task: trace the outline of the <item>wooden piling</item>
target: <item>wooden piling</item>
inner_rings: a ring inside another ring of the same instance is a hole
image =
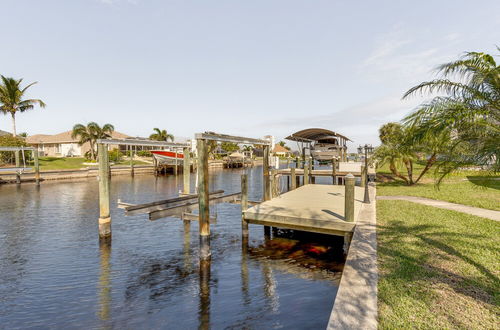
[[[174,149],[175,156],[175,160],[174,173],[177,177],[178,174],[178,161],[177,150]]]
[[[269,145],[264,145],[263,162],[263,200],[266,201],[271,199],[270,187],[270,183],[269,162],[269,154],[270,150]]]
[[[33,151],[34,163],[35,175],[35,179],[36,185],[40,185],[40,174],[39,159],[39,155],[38,150],[36,147]]]
[[[133,150],[133,146],[130,146],[130,168],[132,178],[134,175],[134,166],[133,161],[134,155]]]
[[[311,184],[315,184],[315,177],[311,174],[313,173],[312,170],[314,170],[314,161],[312,157],[309,157],[309,168],[310,180],[309,180]]]
[[[269,166],[270,146],[268,145],[264,145],[263,162],[263,200],[266,201],[270,200],[271,198],[270,179]],[[264,236],[266,237],[270,237],[270,227],[268,226],[264,226]]]
[[[303,183],[304,185],[309,184],[309,168],[308,166],[304,166]]]
[[[202,139],[197,139],[198,163],[198,185],[199,207],[199,225],[200,247],[200,260],[209,260],[211,255],[210,248],[210,230],[209,207],[209,195],[208,160],[207,140]]]
[[[248,178],[247,174],[242,174],[241,177],[241,198],[242,220],[242,237],[248,239],[248,223],[245,219],[243,213],[248,207]]]
[[[297,184],[296,170],[295,168],[291,168],[290,171],[291,171],[290,175],[291,179],[291,190],[293,190],[297,188]]]
[[[111,228],[110,205],[110,180],[109,175],[110,171],[109,164],[109,158],[106,145],[102,144],[98,144],[99,177],[98,176],[99,184],[99,208],[100,212],[99,219],[99,238],[104,239],[111,238]]]
[[[20,152],[21,151],[17,150],[15,152],[15,164],[16,168],[20,169]],[[19,184],[21,183],[21,175],[19,170],[17,170],[16,173],[16,183]]]
[[[337,184],[336,175],[336,160],[334,157],[332,160],[332,173],[333,185],[336,185]]]
[[[355,178],[350,172],[345,178],[345,221],[352,222],[354,221],[354,208]]]
[[[190,192],[190,153],[189,148],[184,148],[183,151],[184,158],[183,161],[183,193],[185,194],[189,194]]]

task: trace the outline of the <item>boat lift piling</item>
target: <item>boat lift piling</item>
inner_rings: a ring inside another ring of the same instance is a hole
[[[110,210],[110,187],[111,175],[108,150],[108,145],[125,145],[130,153],[130,158],[131,176],[134,176],[133,155],[134,151],[133,148],[138,146],[169,147],[188,147],[188,144],[184,143],[171,143],[159,141],[123,139],[97,139],[98,159],[98,163],[99,199],[99,217],[98,221],[99,227],[99,239],[111,239],[112,233]],[[37,160],[39,158],[35,156]]]

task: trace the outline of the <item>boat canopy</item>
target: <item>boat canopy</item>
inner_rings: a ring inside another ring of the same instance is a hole
[[[319,128],[308,128],[310,129],[305,129],[294,133],[285,138],[288,140],[300,142],[314,142],[320,140],[339,138],[339,137],[347,141],[353,141],[348,138],[340,134],[334,132],[330,130]]]

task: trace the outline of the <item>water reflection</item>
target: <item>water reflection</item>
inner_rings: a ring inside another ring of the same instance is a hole
[[[111,303],[111,296],[110,273],[111,240],[102,239],[99,241],[100,263],[99,290],[99,310],[98,314],[99,318],[103,321],[103,328],[108,328],[107,324],[110,319]]]
[[[119,199],[133,203],[143,203],[176,195],[180,188],[174,178],[136,175],[133,179],[127,176],[112,178],[111,192],[113,227],[113,245],[105,242],[97,246],[97,184],[94,178],[77,182],[45,182],[39,187],[26,184],[19,189],[15,186],[0,186],[1,207],[0,226],[0,265],[0,328],[70,328],[77,324],[84,328],[172,328],[176,329],[209,328],[325,328],[336,292],[343,259],[341,241],[338,249],[334,238],[318,239],[278,230],[264,241],[262,226],[249,225],[249,240],[241,241],[241,210],[238,205],[224,204],[217,206],[217,223],[212,223],[212,262],[199,264],[197,222],[172,218],[151,222],[144,216],[125,217],[113,202]],[[213,187],[231,193],[239,190],[242,170],[213,171]],[[249,199],[259,200],[261,196],[261,169],[249,169]]]
[[[211,260],[200,260],[199,275],[199,284],[200,288],[199,293],[199,329],[210,329],[210,288],[211,266]]]

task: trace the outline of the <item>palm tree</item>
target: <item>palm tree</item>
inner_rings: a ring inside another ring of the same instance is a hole
[[[111,137],[114,130],[114,126],[110,124],[106,124],[101,127],[95,122],[89,122],[86,126],[81,124],[76,124],[73,128],[71,136],[73,138],[79,138],[78,144],[82,145],[88,142],[90,146],[91,159],[96,161],[97,155],[95,149],[96,141],[99,139],[105,139]]]
[[[2,84],[0,84],[0,111],[6,114],[10,114],[12,118],[12,133],[15,138],[16,134],[16,125],[15,116],[17,112],[24,112],[33,109],[35,105],[39,105],[43,109],[46,105],[41,99],[23,99],[27,89],[37,83],[36,81],[22,88],[20,86],[23,79],[15,80],[17,79],[5,77],[1,75]]]
[[[150,135],[149,139],[157,141],[166,141],[171,140],[172,142],[174,141],[174,137],[171,133],[170,135],[166,130],[161,130],[158,128],[154,128],[154,133]]]
[[[415,111],[403,120],[407,126],[420,127],[415,133],[423,137],[429,134],[439,135],[444,131],[450,130],[453,137],[454,145],[450,150],[455,151],[451,154],[443,156],[449,161],[443,163],[443,173],[445,174],[461,166],[471,164],[481,165],[490,164],[495,171],[500,170],[500,119],[500,67],[495,61],[493,55],[477,52],[468,52],[458,60],[438,66],[437,72],[441,74],[441,78],[422,83],[410,89],[402,98],[406,98],[417,93],[424,94],[442,94],[421,105]]]

